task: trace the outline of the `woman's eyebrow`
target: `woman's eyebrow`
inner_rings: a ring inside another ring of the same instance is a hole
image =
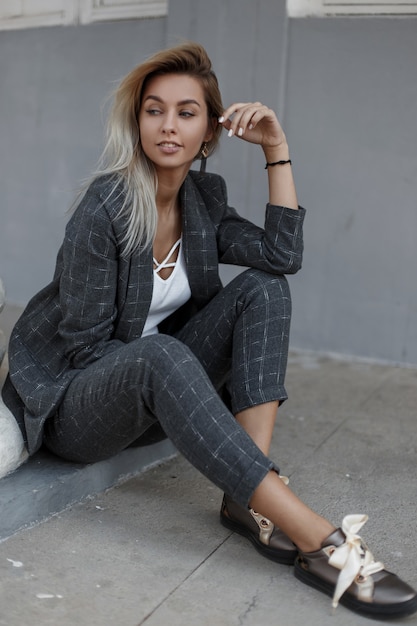
[[[200,107],[201,109],[201,106],[199,102],[194,99],[190,98],[189,99],[185,99],[178,102],[176,106],[181,106],[189,104],[194,104]],[[154,100],[158,102],[163,103],[163,99],[156,95],[151,94],[147,96],[146,97],[144,101],[145,102],[148,100]]]

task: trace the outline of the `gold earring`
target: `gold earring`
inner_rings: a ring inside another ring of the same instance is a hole
[[[202,146],[201,151],[202,158],[207,158],[209,154],[209,150],[206,142],[204,142]]]
[[[201,157],[200,172],[204,173],[206,170],[206,164],[209,153],[208,147],[206,142],[204,142],[201,149]]]

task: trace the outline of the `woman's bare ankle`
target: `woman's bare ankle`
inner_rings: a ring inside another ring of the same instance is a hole
[[[332,524],[325,519],[322,519],[321,529],[316,529],[316,531],[307,537],[299,537],[297,542],[295,542],[300,551],[308,553],[309,552],[313,552],[321,549],[323,543],[336,529]]]
[[[320,549],[323,541],[336,529],[328,520],[312,510],[297,497],[284,483],[275,472],[271,471],[265,477],[253,494],[250,505],[254,509],[267,517],[287,535],[302,552],[312,552]]]

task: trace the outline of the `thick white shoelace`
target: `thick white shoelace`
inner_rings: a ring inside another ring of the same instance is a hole
[[[346,541],[335,549],[329,558],[329,564],[340,570],[340,572],[333,597],[332,606],[336,608],[341,597],[354,581],[360,577],[360,583],[362,588],[359,594],[359,598],[368,601],[372,601],[373,587],[373,582],[371,575],[384,569],[383,563],[375,561],[373,556],[360,537],[356,534],[368,519],[368,515],[349,515],[344,518],[342,525],[342,529],[346,536]]]

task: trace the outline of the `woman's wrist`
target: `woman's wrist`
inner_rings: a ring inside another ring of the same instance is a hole
[[[289,152],[289,148],[287,143],[278,146],[270,147],[263,147],[263,151],[265,156],[266,162],[276,162],[284,160],[285,161],[290,159]]]

